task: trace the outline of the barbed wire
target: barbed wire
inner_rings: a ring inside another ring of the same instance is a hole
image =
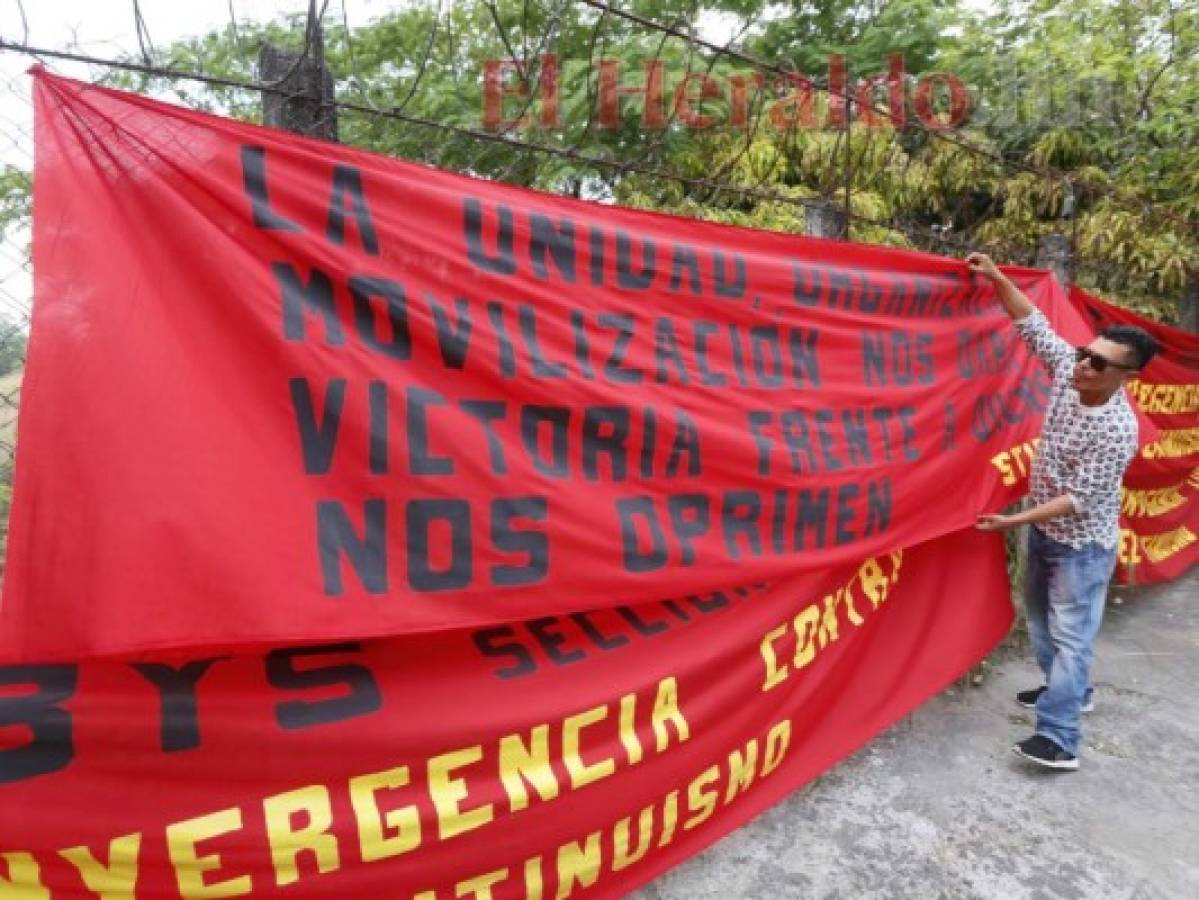
[[[730,194],[809,207],[811,200],[762,189],[761,185],[769,176],[769,171],[753,186],[734,184],[718,179],[690,176],[643,165],[632,160],[619,162],[583,153],[577,149],[583,138],[573,147],[558,147],[522,140],[505,133],[495,134],[405,114],[401,111],[415,91],[416,79],[401,106],[381,109],[373,104],[366,106],[335,99],[331,105],[347,111],[393,118],[421,127],[441,129],[470,139],[534,153],[549,154],[620,174],[632,172],[706,191],[708,197]],[[260,92],[282,94],[286,99],[304,96],[302,88],[291,91],[281,88],[282,78],[273,84],[217,77],[163,66],[137,65],[124,60],[97,57],[92,55],[45,50],[26,45],[0,41],[0,49],[10,49],[36,56],[74,60],[109,68],[138,71],[153,77],[169,79],[187,79],[210,85]],[[845,209],[847,220],[899,232],[921,244],[951,245],[966,248],[981,246],[1007,246],[1004,242],[991,241],[979,242],[935,226],[904,224],[900,216],[892,216],[891,221],[884,221],[852,211],[852,172],[862,169],[861,165],[854,165],[848,113],[856,99],[847,92],[839,95],[845,103],[847,129],[845,135]],[[598,11],[597,31],[605,16],[613,16],[687,42],[688,47],[701,47],[715,54],[708,67],[709,73],[716,59],[722,56],[740,59],[757,68],[782,74],[789,72],[732,47],[734,43],[747,30],[748,26],[722,46],[697,37],[693,33],[615,7],[600,0],[574,0]],[[920,128],[936,139],[947,140],[968,151],[1004,165],[1012,164],[1002,156],[918,124]],[[315,0],[310,0],[308,18],[305,30],[305,53],[310,47],[328,5],[325,0],[317,14]],[[1020,162],[1020,169],[1038,172],[1047,177],[1059,177],[1055,174]],[[721,176],[739,161],[739,154],[724,163]],[[353,40],[343,5],[342,10],[347,42]],[[492,14],[498,29],[503,30],[496,10],[491,3]],[[231,23],[236,29],[236,18],[230,1],[229,8]],[[430,47],[437,31],[435,21],[428,41]],[[967,198],[959,197],[956,212],[961,211]],[[839,132],[832,156],[836,153],[843,137]],[[501,35],[510,53],[514,53],[505,35]],[[526,0],[523,10],[527,26],[528,4]],[[905,173],[912,162],[909,154],[904,167]],[[863,159],[869,148],[864,145],[860,154]],[[877,179],[883,174],[880,169],[870,178]],[[135,11],[141,24],[140,12],[135,1]],[[957,213],[948,217],[951,222],[958,220]],[[592,125],[590,117],[583,137]],[[877,112],[886,114],[885,110],[876,107]],[[531,93],[526,108],[533,102]],[[747,139],[742,155],[750,144]],[[1104,196],[1115,197],[1110,191]],[[512,172],[511,165],[505,175]]]
[[[378,108],[335,98],[329,105],[336,108],[369,116],[379,116],[475,140],[562,158],[619,173],[633,172],[664,181],[672,181],[685,186],[808,208],[815,203],[812,199],[667,171],[628,160],[618,161],[583,153],[569,147],[559,147],[520,139],[505,133],[482,131],[451,123],[439,122],[388,108]],[[308,97],[304,89],[284,87],[282,79],[272,82],[249,81],[188,71],[170,67],[140,64],[126,60],[109,59],[74,52],[26,46],[0,39],[0,50],[139,73],[158,78],[188,80],[213,86],[274,94],[292,100]],[[900,233],[923,244],[930,237],[927,228],[876,219],[845,209],[847,220]],[[970,242],[941,235],[939,239],[961,249],[1007,249],[1002,242]]]
[[[146,64],[151,64],[155,53],[154,46],[138,0],[132,0],[133,16],[136,35],[143,59]]]
[[[27,43],[29,39],[30,33],[28,19],[23,0],[16,0],[16,4],[21,21],[23,33],[22,41]]]
[[[244,51],[234,5],[234,0],[227,0],[227,9],[229,17],[230,29],[230,36],[234,46],[240,55],[244,55]]]
[[[403,111],[414,97],[425,72],[438,34],[441,20],[442,0],[438,0],[437,8],[426,44],[422,61],[406,95],[397,106],[398,110]],[[352,34],[346,21],[345,26],[346,39],[352,67],[355,65],[353,51]],[[355,70],[352,69],[356,80],[362,83]],[[343,3],[343,15],[345,12],[345,8]]]
[[[772,65],[748,53],[733,48],[731,40],[723,46],[700,38],[688,31],[613,6],[601,0],[574,0],[577,4],[584,5],[599,11],[603,17],[610,15],[658,32],[665,37],[672,37],[685,41],[689,46],[700,47],[716,54],[716,58],[723,56],[742,60],[758,69],[784,75],[793,73],[780,67]],[[1006,168],[1015,168],[1053,179],[1068,180],[1070,176],[1021,161],[1012,161],[1000,154],[986,148],[981,148],[963,139],[929,127],[915,119],[913,125],[936,140],[946,141],[968,152],[995,162]],[[1134,202],[1142,215],[1151,215],[1159,213],[1172,218],[1189,229],[1196,227],[1197,222],[1178,216],[1171,211],[1158,209],[1143,201],[1130,199],[1121,193],[1101,188],[1094,193],[1123,203]],[[850,177],[855,168],[852,164],[851,148],[846,144],[846,155],[845,176],[846,210],[854,221],[857,214],[852,212],[850,194],[851,188]],[[177,70],[147,66],[147,70],[151,70],[160,77],[204,80],[199,74]],[[311,0],[306,31],[306,52],[314,32],[313,21],[320,22],[328,5],[328,0],[324,0],[319,14],[314,17],[315,1]],[[837,96],[843,101],[848,123],[853,103],[860,102],[848,91],[840,93],[824,88],[831,96]],[[225,81],[226,86],[262,91],[266,87],[258,83]],[[395,108],[381,110],[368,102],[371,113],[395,116],[400,111]],[[118,60],[92,58],[88,60],[94,64],[114,67],[121,64]],[[335,101],[335,106],[352,111],[365,112],[344,101]],[[457,132],[462,135],[477,138],[481,136],[471,128]],[[406,99],[411,99],[419,79],[419,72]],[[500,32],[502,28],[492,3],[492,12]],[[37,49],[22,45],[23,52],[36,53]],[[874,105],[874,111],[888,116],[888,111]],[[533,149],[527,141],[518,145],[525,149]],[[346,36],[348,41],[353,40],[346,22]],[[528,0],[526,0],[523,15],[528,16]],[[429,126],[434,124],[424,119],[419,124]],[[575,161],[592,162],[581,157],[574,157]],[[537,149],[546,153],[550,148],[542,147]],[[728,190],[737,190],[736,186],[729,185]],[[735,157],[728,165],[736,164]],[[502,40],[507,41],[506,35],[501,35]],[[209,81],[210,85],[221,82]],[[886,224],[874,221],[875,225]],[[530,94],[529,103],[533,100]]]
[[[1157,215],[1171,220],[1189,230],[1199,230],[1199,222],[1188,218],[1139,198],[1079,179],[1077,175],[1064,172],[1051,167],[1039,166],[1022,159],[1011,159],[991,149],[979,146],[961,136],[942,129],[933,128],[916,118],[904,122],[927,134],[931,139],[946,142],[975,155],[988,158],[1009,170],[1016,170],[1056,180],[1071,178],[1130,209],[1135,208],[1143,215]],[[608,12],[612,15],[701,47],[715,53],[739,60],[760,70],[784,77],[794,76],[797,72],[773,64],[740,50],[725,48],[689,33],[633,12],[621,9],[601,0],[574,0],[578,3]],[[850,120],[852,105],[862,105],[848,88],[838,92],[830,84],[819,89],[843,102],[845,119]],[[872,103],[866,106],[874,113],[882,114],[888,122],[891,118],[890,110]]]
[[[642,166],[632,161],[619,162],[578,152],[568,147],[557,147],[527,141],[501,133],[481,131],[450,123],[440,122],[386,108],[376,109],[350,101],[336,100],[332,104],[343,110],[395,119],[410,124],[455,134],[464,137],[561,157],[605,168],[633,171],[693,185],[742,191],[746,189],[728,185],[718,185],[705,179],[669,173]],[[0,39],[0,51],[12,51],[142,73],[153,77],[186,79],[214,86],[272,93],[293,100],[309,96],[303,89],[290,90],[275,83],[247,81],[184,71],[168,67],[150,66],[119,60],[104,59],[76,53],[23,46]],[[763,199],[788,200],[785,196],[768,192],[757,192]]]

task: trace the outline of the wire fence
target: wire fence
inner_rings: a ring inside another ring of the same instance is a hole
[[[0,163],[5,192],[0,201],[5,204],[6,224],[0,234],[0,573],[6,556],[7,526],[16,449],[16,430],[32,302],[32,262],[30,248],[31,175],[33,166],[33,138],[27,86],[4,79],[0,84],[1,105],[9,114],[0,113]],[[10,113],[14,109],[27,114],[18,116]]]
[[[464,80],[482,81],[483,73],[464,71],[461,3],[430,8],[426,39],[397,63],[407,71],[403,89],[379,93],[359,71],[366,49],[356,43],[342,4],[340,24],[325,3],[311,2],[298,41],[308,59],[324,60],[325,28],[335,35],[343,69],[333,72],[334,94],[323,98],[325,115],[338,121],[343,141],[446,168],[587,197],[698,215],[716,210],[735,224],[745,212],[777,207],[790,212],[776,227],[957,256],[978,248],[1014,264],[1038,262],[1037,240],[1014,242],[987,233],[986,225],[1011,197],[965,190],[935,208],[877,209],[869,201],[881,185],[921,184],[920,177],[1014,177],[1052,197],[1062,216],[1046,216],[1039,233],[1064,232],[1078,248],[1077,217],[1066,218],[1078,196],[1123,210],[1130,229],[1155,221],[1192,236],[1197,223],[1128,194],[1117,185],[1088,183],[1071,174],[1010,155],[969,137],[908,119],[901,130],[852,125],[853,111],[888,116],[889,108],[864,106],[861,95],[818,79],[808,79],[826,109],[841,108],[843,125],[812,137],[795,130],[773,137],[766,157],[752,127],[719,144],[720,160],[681,168],[667,148],[679,137],[681,106],[670,106],[665,123],[651,134],[625,134],[621,140],[597,140],[595,71],[611,48],[636,37],[652,61],[668,57],[687,80],[733,64],[772,78],[794,79],[796,73],[746,53],[737,44],[754,22],[751,18],[723,44],[701,38],[683,22],[660,22],[599,0],[527,0],[518,21],[503,21],[494,3],[478,0],[479,13],[491,22],[525,92],[522,107],[508,111],[510,125],[488,129],[479,124],[478,94],[461,89]],[[21,386],[32,305],[30,199],[34,149],[28,77],[0,75],[0,222],[4,230],[0,258],[0,523],[0,543],[6,536]],[[31,47],[28,34],[0,36],[0,57],[21,58],[76,77],[136,89],[197,108],[255,119],[264,96],[291,100],[301,88],[291,71],[271,81],[248,65],[254,49],[243,46],[245,25],[231,15],[229,37],[241,56],[231,64],[206,69],[186,54],[164,55],[137,8],[137,50],[106,55],[78,47]],[[571,27],[587,29],[586,119],[572,128],[526,134],[513,123],[532,110],[544,78],[558,76],[538,63],[564,31],[571,13]],[[1127,278],[1126,260],[1099,252],[1070,259],[1076,280],[1092,288],[1120,287]],[[417,93],[427,87],[426,72],[448,67],[455,72],[454,114],[430,115]],[[800,163],[820,169],[803,191],[779,183],[778,171]],[[747,118],[759,122],[770,91],[759,92]],[[543,174],[552,162],[570,174],[548,183]],[[912,146],[920,146],[934,162],[920,161]]]

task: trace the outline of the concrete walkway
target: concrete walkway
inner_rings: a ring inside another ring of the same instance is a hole
[[[1199,898],[1199,571],[1177,582],[1139,591],[1115,588],[1097,648],[1095,712],[1086,715],[1082,768],[1071,774],[1031,769],[1008,749],[1031,732],[1032,714],[1014,703],[1014,692],[1040,683],[1027,649],[1015,647],[994,657],[981,687],[957,686],[929,702],[846,761],[737,832],[634,895],[641,900],[808,898],[973,898],[1009,900],[1064,898]]]

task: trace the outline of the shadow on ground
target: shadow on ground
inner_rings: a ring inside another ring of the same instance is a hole
[[[1096,710],[1085,717],[1082,765],[1077,773],[1052,773],[1031,769],[1010,751],[1011,743],[1032,733],[1032,713],[1014,704],[1013,693],[1040,683],[1028,652],[1013,647],[994,657],[981,687],[955,686],[916,711],[847,760],[738,831],[634,895],[639,900],[809,898],[983,898],[998,900],[1098,898],[1199,898],[1199,571],[1175,583],[1141,590],[1115,589],[1097,645]]]

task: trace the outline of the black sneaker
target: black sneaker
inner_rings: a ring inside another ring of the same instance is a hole
[[[1035,689],[1021,691],[1016,694],[1016,700],[1018,704],[1026,708],[1035,708],[1036,703],[1040,696],[1047,690],[1047,686],[1043,685]]]
[[[1065,770],[1078,770],[1079,762],[1077,756],[1068,753],[1052,740],[1041,735],[1034,735],[1029,738],[1015,744],[1012,748],[1015,753],[1039,765],[1049,768]]]
[[[1018,704],[1026,708],[1035,708],[1036,703],[1042,693],[1047,690],[1047,686],[1042,686],[1034,689],[1018,692],[1016,695],[1016,700]],[[1081,708],[1081,712],[1086,713],[1092,712],[1095,708],[1093,693],[1085,698]]]

